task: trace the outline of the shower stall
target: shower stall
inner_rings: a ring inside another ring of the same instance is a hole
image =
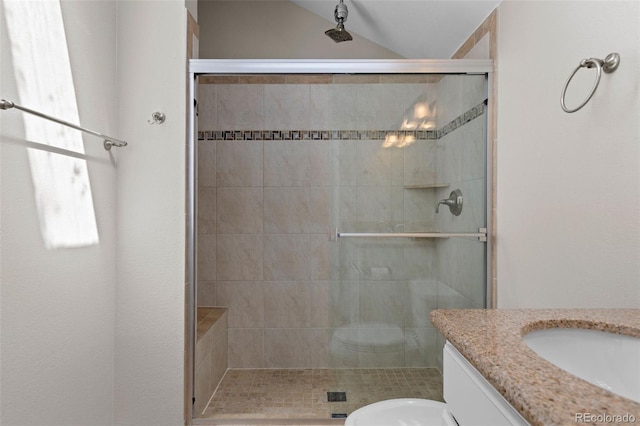
[[[226,357],[226,375],[213,398],[197,394],[195,417],[328,419],[343,416],[365,404],[393,397],[422,397],[441,400],[441,352],[444,341],[428,320],[434,308],[483,308],[491,306],[491,186],[491,155],[488,148],[492,62],[481,60],[363,61],[288,61],[194,60],[190,62],[192,107],[189,154],[189,258],[188,335],[193,384],[201,359],[195,359],[197,307],[227,307]],[[223,400],[235,391],[246,399],[246,404]],[[280,380],[276,391],[267,391],[266,376]]]

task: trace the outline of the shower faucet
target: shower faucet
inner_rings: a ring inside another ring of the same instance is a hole
[[[458,216],[461,214],[463,205],[463,197],[462,193],[458,188],[450,193],[449,199],[444,199],[438,202],[436,209],[436,214],[438,214],[440,205],[443,204],[449,207],[451,214]]]

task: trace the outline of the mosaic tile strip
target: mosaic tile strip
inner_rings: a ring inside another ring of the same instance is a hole
[[[353,130],[291,130],[273,131],[267,130],[265,131],[198,131],[198,140],[259,140],[263,141],[276,140],[385,140],[388,134],[393,134],[399,137],[406,136],[412,136],[416,139],[425,140],[431,139],[434,140],[438,139],[438,131],[413,131],[391,130],[369,130],[365,131]]]
[[[250,140],[262,141],[277,140],[385,140],[388,134],[392,134],[400,138],[410,136],[417,140],[436,140],[441,138],[476,118],[484,114],[486,110],[486,104],[483,102],[445,125],[442,129],[436,130],[266,130],[260,131],[254,130],[198,131],[198,140],[241,140],[245,141]]]
[[[444,127],[437,131],[438,133],[438,139],[443,137],[476,118],[484,114],[486,110],[486,104],[483,102],[470,110],[459,116],[444,126]]]

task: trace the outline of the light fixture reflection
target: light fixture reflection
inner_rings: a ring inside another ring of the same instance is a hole
[[[387,133],[385,140],[382,146],[384,148],[392,148],[390,147],[403,148],[415,143],[416,139],[415,135],[410,133],[418,130],[422,131],[429,130],[434,130],[436,127],[435,121],[436,111],[435,101],[430,103],[424,100],[417,100],[407,111],[399,127],[399,133],[391,132]]]

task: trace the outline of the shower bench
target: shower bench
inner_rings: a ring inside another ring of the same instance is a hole
[[[227,354],[228,342],[227,338],[228,318],[227,308],[213,307],[197,307],[197,323],[195,361],[195,394],[194,415],[199,416],[206,407],[212,395],[227,369]]]

